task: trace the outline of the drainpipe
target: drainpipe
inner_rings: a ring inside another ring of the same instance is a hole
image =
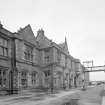
[[[69,68],[69,88],[71,88],[71,82],[70,73],[71,73]]]
[[[64,66],[63,68],[63,90],[64,88]]]
[[[10,87],[10,94],[13,94],[14,92],[14,73],[16,70],[16,51],[15,46],[16,48],[15,43],[15,38],[12,38],[12,42],[11,47],[12,45],[11,52],[11,69],[10,74],[11,78]]]
[[[51,73],[51,94],[53,94],[53,86],[54,88],[53,84],[54,86],[53,81],[53,71],[54,67],[53,69],[54,64],[52,64]]]
[[[72,79],[70,74],[70,89],[72,86],[71,81],[72,83],[73,77]],[[72,59],[71,61],[71,74],[72,72]]]

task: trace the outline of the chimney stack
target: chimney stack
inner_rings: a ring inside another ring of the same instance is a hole
[[[37,32],[37,35],[44,35],[44,30],[43,29],[39,29]]]

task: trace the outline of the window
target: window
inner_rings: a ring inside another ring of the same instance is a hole
[[[56,86],[56,78],[54,78],[54,83]]]
[[[46,49],[45,52],[45,62],[46,64],[50,62],[49,49]]]
[[[6,87],[6,80],[7,82],[6,76],[6,72],[7,74],[6,70],[0,70],[0,87]]]
[[[67,59],[67,55],[65,58],[65,65],[67,68],[67,63],[68,63]]]
[[[49,56],[46,56],[45,59],[45,63],[49,63],[50,59],[49,61]]]
[[[50,76],[50,70],[48,70],[44,72],[45,76],[46,77]]]
[[[66,74],[66,78],[68,78],[69,74],[67,72]]]
[[[32,80],[31,78],[32,82],[32,85],[35,85],[36,83],[36,72],[32,72],[32,78],[31,76]]]
[[[46,87],[49,87],[50,85],[50,73],[51,75],[50,70],[46,70],[48,71],[44,71],[45,77],[45,81]]]
[[[23,88],[27,87],[27,72],[23,71],[21,73],[21,81],[22,87],[25,87]]]
[[[25,44],[25,45],[24,58],[27,60],[32,61],[33,59],[33,48],[30,46]]]
[[[0,55],[4,56],[8,56],[8,40],[5,39],[0,37]]]
[[[58,49],[57,54],[57,59],[58,63],[60,63],[61,57],[61,53]]]

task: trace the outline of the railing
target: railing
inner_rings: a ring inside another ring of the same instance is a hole
[[[87,69],[83,72],[96,72],[101,71],[105,71],[105,66],[94,66],[90,67],[84,67]]]

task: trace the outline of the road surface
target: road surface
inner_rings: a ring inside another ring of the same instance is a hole
[[[103,86],[98,86],[89,88],[85,91],[81,91],[80,89],[76,89],[65,91],[60,91],[59,93],[53,94],[47,94],[42,92],[38,93],[34,93],[27,95],[29,94],[24,95],[12,96],[6,96],[0,97],[0,105],[62,105],[60,104],[68,102],[72,99],[81,99],[78,102],[80,103],[77,105],[101,105],[101,101],[102,97],[101,98],[100,94],[103,88]]]

